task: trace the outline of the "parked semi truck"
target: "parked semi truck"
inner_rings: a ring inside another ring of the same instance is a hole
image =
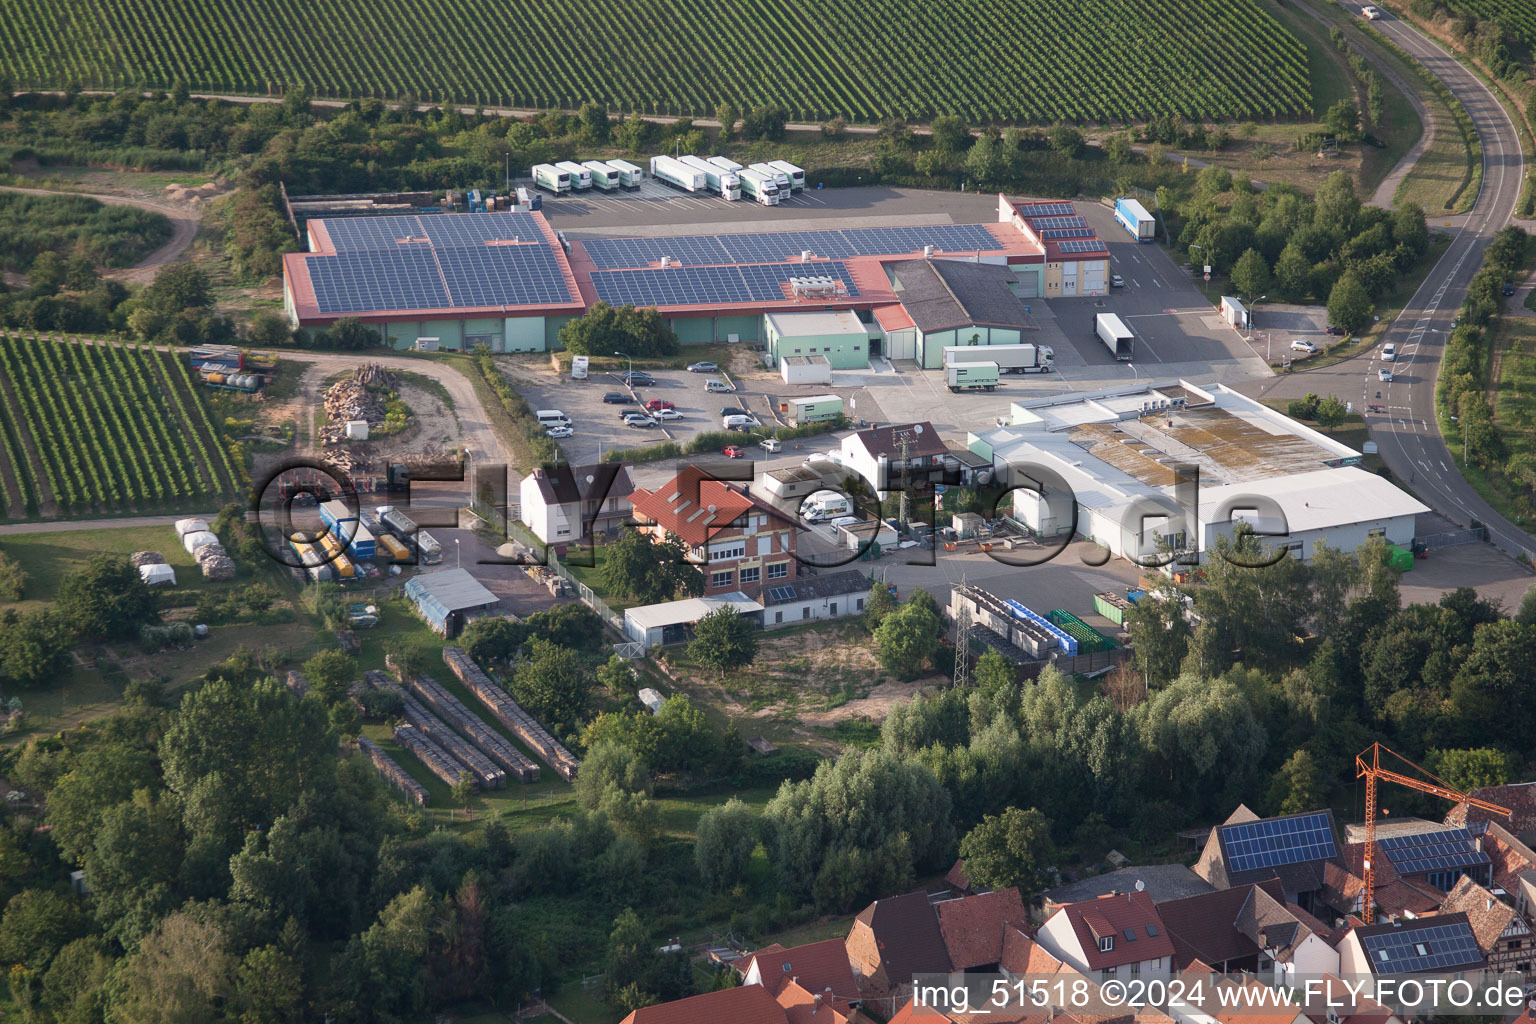
[[[802,191],[805,186],[805,173],[803,169],[787,161],[781,160],[768,161],[771,166],[788,177],[791,191]]]
[[[604,161],[590,160],[581,164],[590,174],[592,185],[596,188],[603,191],[613,191],[619,187],[619,174]]]
[[[556,193],[569,192],[572,186],[570,173],[552,164],[539,164],[532,167],[532,174],[536,186]]]
[[[999,368],[996,362],[951,363],[946,369],[948,387],[953,392],[978,391],[994,391],[999,384]]]
[[[773,181],[778,188],[782,197],[787,197],[791,190],[791,180],[788,174],[766,161],[749,165],[748,170],[756,171]]]
[[[723,169],[697,156],[688,155],[680,158],[680,162],[704,174],[707,187],[727,200],[734,201],[741,199],[740,177],[734,172]]]
[[[745,169],[741,164],[723,156],[708,157],[708,162],[722,169],[738,173]]]
[[[1134,334],[1116,314],[1101,313],[1095,315],[1095,334],[1102,341],[1117,360],[1127,361],[1133,359],[1133,350]]]
[[[641,168],[623,160],[609,160],[608,165],[618,173],[621,188],[632,190],[640,188],[643,172]]]
[[[690,192],[704,192],[708,186],[703,172],[669,156],[653,156],[650,161],[650,174],[656,179],[677,188]]]
[[[1156,229],[1156,222],[1149,212],[1135,199],[1122,197],[1116,200],[1115,209],[1115,218],[1134,240],[1141,242],[1149,242],[1154,240]]]
[[[562,161],[555,164],[555,167],[566,172],[570,177],[572,191],[582,191],[592,188],[592,179],[590,170],[582,164],[572,161]]]
[[[748,169],[738,172],[743,194],[766,206],[778,205],[780,201],[780,192],[775,181],[765,175],[753,170]]]
[[[975,361],[979,354],[996,363],[1000,374],[1048,373],[1054,369],[1054,351],[1052,347],[1029,344],[987,346],[981,350],[971,346],[961,346],[945,347],[943,352],[945,366]]]

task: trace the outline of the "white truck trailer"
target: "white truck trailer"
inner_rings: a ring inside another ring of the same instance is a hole
[[[628,190],[639,189],[643,176],[643,172],[641,168],[626,161],[616,159],[607,162],[609,167],[614,169],[618,174],[621,187]]]
[[[788,174],[767,162],[761,162],[750,165],[748,169],[760,173],[769,178],[777,185],[782,196],[788,197],[791,190],[791,180]]]
[[[978,391],[994,391],[999,383],[999,368],[995,362],[951,363],[946,369],[948,388],[953,392]]]
[[[742,165],[726,157],[720,156],[707,158],[708,162],[722,169],[738,173],[745,169]]]
[[[780,201],[780,192],[776,183],[773,179],[755,170],[748,169],[737,172],[743,194],[766,206],[778,205]]]
[[[741,196],[740,180],[737,174],[714,165],[697,156],[688,155],[680,158],[681,162],[703,173],[708,187],[719,194],[725,199],[731,201],[739,200]]]
[[[982,349],[972,346],[953,346],[943,348],[944,366],[972,362],[982,356],[996,363],[1000,374],[1048,373],[1054,369],[1054,351],[1052,347],[1024,343],[1020,344],[988,346]]]
[[[669,156],[661,155],[652,157],[650,161],[650,172],[652,177],[664,183],[689,192],[701,192],[707,189],[707,182],[703,172]]]
[[[781,160],[769,161],[769,165],[786,175],[789,179],[791,191],[802,191],[805,186],[805,170],[787,161]]]
[[[592,188],[592,177],[591,172],[585,165],[571,161],[562,161],[555,164],[555,167],[569,174],[572,189],[576,191],[586,190]]]
[[[532,174],[536,186],[557,193],[570,191],[572,186],[570,173],[552,164],[539,164],[532,167]]]
[[[1095,314],[1094,333],[1106,346],[1110,352],[1117,360],[1128,361],[1133,358],[1133,349],[1134,335],[1124,322],[1115,314],[1101,313]]]
[[[592,185],[596,188],[603,191],[613,191],[619,187],[619,173],[604,161],[590,160],[582,163],[583,167],[589,172]]]

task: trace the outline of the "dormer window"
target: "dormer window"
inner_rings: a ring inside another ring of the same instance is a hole
[[[1114,946],[1114,936],[1103,936],[1098,939],[1097,947],[1100,952],[1109,952],[1113,950]]]

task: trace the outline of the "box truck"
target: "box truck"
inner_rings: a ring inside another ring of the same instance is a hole
[[[537,164],[532,169],[535,186],[557,193],[567,192],[571,190],[571,177],[568,171],[563,170],[553,164]]]
[[[791,183],[789,175],[767,162],[761,162],[749,165],[748,170],[756,171],[773,181],[777,186],[782,196],[788,197],[791,189]]]
[[[572,190],[579,191],[590,189],[592,185],[592,179],[590,170],[582,164],[572,161],[561,161],[554,165],[557,169],[565,171],[569,176]]]
[[[703,173],[708,187],[719,194],[725,199],[731,201],[739,200],[741,196],[740,181],[736,173],[716,166],[697,156],[689,155],[680,158],[680,162]]]
[[[690,192],[701,192],[708,188],[704,173],[670,156],[653,156],[650,161],[650,174],[656,179],[674,187]]]
[[[780,192],[776,183],[769,177],[759,172],[749,169],[738,172],[742,191],[744,195],[753,199],[762,205],[769,206],[778,205],[780,198]]]
[[[978,391],[994,391],[999,383],[998,363],[993,362],[951,363],[947,368],[947,381],[949,389],[953,392]]]
[[[975,361],[981,355],[997,364],[1000,374],[1050,373],[1054,366],[1054,351],[1052,347],[1025,343],[1021,344],[987,346],[983,350],[973,346],[959,346],[945,347],[943,353],[945,365]]]
[[[1139,201],[1129,198],[1117,198],[1115,205],[1115,218],[1134,240],[1141,242],[1149,242],[1154,239],[1156,228],[1155,220]]]
[[[1117,315],[1104,313],[1095,314],[1095,334],[1106,346],[1112,355],[1118,360],[1127,361],[1133,359],[1133,333]]]
[[[589,160],[581,164],[590,174],[592,185],[596,188],[603,191],[613,191],[619,187],[619,173],[603,161]]]
[[[791,191],[802,191],[805,186],[805,173],[803,169],[787,161],[781,160],[768,161],[770,167],[774,168],[788,177]]]
[[[631,190],[639,188],[644,173],[641,168],[626,161],[620,160],[609,160],[608,165],[618,173],[620,186],[625,189]]]

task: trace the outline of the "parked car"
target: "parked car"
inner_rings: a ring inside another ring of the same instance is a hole
[[[715,362],[709,361],[698,361],[687,366],[688,371],[694,373],[710,373],[719,371],[719,366]]]
[[[753,415],[745,409],[738,406],[727,406],[721,408],[720,413],[721,417],[730,416],[748,416]]]
[[[640,413],[632,412],[626,414],[623,418],[623,422],[632,427],[649,427],[657,425],[657,421],[648,415]]]
[[[1113,288],[1119,288],[1124,286],[1124,281],[1122,276],[1117,274],[1110,275],[1110,286]]]
[[[649,411],[654,412],[662,410],[668,410],[675,409],[675,403],[660,399],[651,399],[645,403],[644,407]]]
[[[1318,346],[1312,342],[1302,339],[1294,339],[1291,343],[1290,347],[1292,351],[1302,352],[1308,354],[1313,354],[1319,351]]]
[[[1382,358],[1387,361],[1395,361],[1395,344],[1391,343],[1387,343],[1382,350]]]
[[[1393,375],[1390,369],[1383,367],[1378,370],[1378,379],[1382,382],[1389,383],[1393,381]]]
[[[736,390],[735,386],[729,382],[717,379],[710,379],[705,382],[706,392],[717,393],[730,393]]]
[[[669,421],[682,419],[684,415],[673,408],[669,407],[655,411],[653,415],[657,419],[661,421]]]
[[[1336,326],[1330,325],[1325,328],[1325,333],[1332,336],[1344,336],[1348,333],[1344,328]]]
[[[574,429],[568,427],[552,427],[546,430],[546,436],[550,438],[557,439],[568,438],[574,436]]]
[[[626,393],[616,392],[607,392],[602,397],[602,401],[606,404],[632,404],[635,400],[632,396]]]
[[[758,443],[766,452],[775,453],[781,450],[783,446],[780,440],[773,438],[767,438]]]
[[[742,447],[735,445],[730,445],[723,448],[722,452],[727,458],[737,459],[745,457],[745,451]]]
[[[1381,15],[1381,11],[1376,7],[1372,5],[1367,5],[1362,7],[1361,12],[1362,16],[1367,20],[1377,20]]]
[[[1510,296],[1514,295],[1516,290],[1515,286],[1512,282],[1506,281],[1502,287],[1502,294],[1505,296]]]
[[[648,373],[641,371],[631,371],[619,376],[620,381],[631,387],[636,386],[651,385],[655,383],[655,379]]]

